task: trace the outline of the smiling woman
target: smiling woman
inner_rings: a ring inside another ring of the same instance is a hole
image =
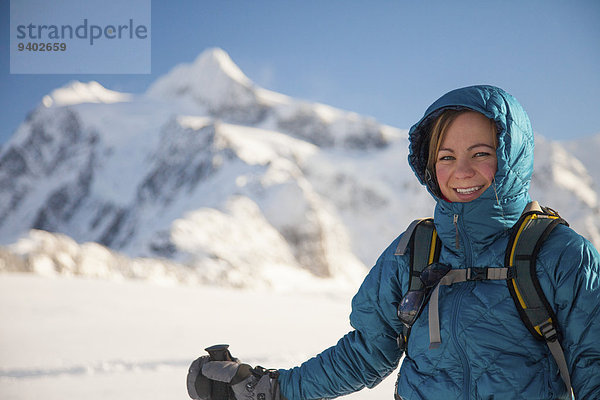
[[[497,140],[497,131],[493,122],[482,114],[468,110],[446,110],[438,117],[433,126],[429,151],[428,170],[430,174],[435,176],[441,193],[446,200],[453,202],[466,202],[476,199],[492,184],[494,176],[497,170],[497,158],[496,154]]]
[[[329,348],[295,368],[271,370],[203,356],[192,362],[188,378],[188,392],[193,399],[217,400],[206,388],[224,383],[236,399],[306,400],[337,397],[376,385],[395,369],[403,355],[394,395],[396,400],[521,398],[552,399],[576,399],[600,398],[600,353],[596,338],[600,336],[600,255],[588,241],[560,222],[556,213],[551,232],[543,225],[545,241],[530,240],[540,252],[534,254],[517,252],[508,239],[523,235],[522,214],[532,219],[529,184],[533,171],[533,131],[526,112],[515,98],[500,88],[482,85],[457,89],[446,94],[433,103],[409,132],[409,163],[421,183],[425,185],[436,201],[435,214],[425,234],[413,224],[384,251],[353,298],[350,322],[354,329]],[[517,298],[515,286],[507,286],[511,262],[506,261],[507,248],[512,259],[531,260],[515,276],[530,283],[527,295]],[[550,306],[547,314],[542,312],[543,306],[529,306],[527,300],[539,289]],[[423,269],[415,268],[421,258]]]

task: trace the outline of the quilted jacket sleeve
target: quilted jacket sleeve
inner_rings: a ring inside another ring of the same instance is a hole
[[[373,387],[394,370],[398,364],[401,354],[397,344],[397,335],[401,328],[396,316],[396,306],[400,297],[399,266],[407,266],[394,255],[397,239],[381,256],[364,281],[352,302],[351,324],[354,330],[342,337],[336,345],[327,349],[317,356],[290,370],[280,370],[279,383],[283,395],[290,400],[331,398],[351,393],[366,387]]]
[[[587,240],[565,227],[559,227],[557,235],[552,235],[548,242],[547,252],[559,256],[550,259],[558,260],[547,268],[550,285],[554,291],[554,306],[562,336],[562,345],[569,368],[575,399],[600,399],[600,256],[595,248]]]

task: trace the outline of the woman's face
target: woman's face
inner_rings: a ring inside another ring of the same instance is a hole
[[[448,128],[441,143],[436,160],[436,177],[442,193],[447,200],[454,202],[469,202],[479,197],[491,184],[497,169],[497,159],[495,147],[495,131],[489,119],[477,112],[467,112],[458,115]]]

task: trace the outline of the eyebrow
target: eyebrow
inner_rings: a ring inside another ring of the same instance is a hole
[[[467,147],[467,151],[470,151],[478,147],[486,147],[490,149],[495,150],[495,147],[485,143],[479,143],[473,145],[468,148]],[[443,151],[454,152],[454,150],[453,149],[440,147],[439,151]]]

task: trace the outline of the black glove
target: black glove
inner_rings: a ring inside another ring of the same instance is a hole
[[[238,359],[232,357],[226,347],[219,358],[224,360],[216,361],[211,351],[217,346],[207,349],[212,356],[204,356],[197,359],[190,366],[187,379],[187,387],[189,396],[196,400],[286,400],[279,392],[279,386],[277,380],[278,374],[277,370],[270,370],[260,367],[253,368],[246,364],[240,363]]]

